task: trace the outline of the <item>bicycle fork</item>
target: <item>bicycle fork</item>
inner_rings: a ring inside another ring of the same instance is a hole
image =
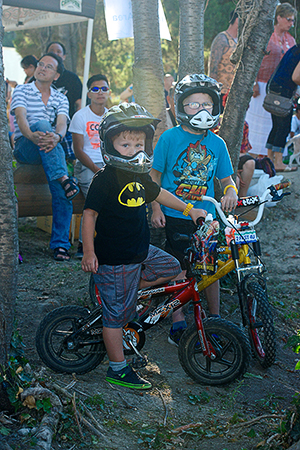
[[[194,312],[194,316],[199,340],[204,357],[205,356],[213,360],[217,358],[217,354],[211,343],[207,340],[203,324],[203,321],[206,317],[204,310],[203,310],[197,285],[195,281],[194,289],[193,304]]]

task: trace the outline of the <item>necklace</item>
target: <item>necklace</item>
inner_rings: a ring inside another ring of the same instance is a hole
[[[276,39],[281,49],[281,53],[284,54],[290,47],[287,39],[286,36],[285,31],[282,35],[282,37],[278,37],[280,36],[278,35],[275,30],[274,34],[275,32]],[[284,48],[285,45],[285,50]]]

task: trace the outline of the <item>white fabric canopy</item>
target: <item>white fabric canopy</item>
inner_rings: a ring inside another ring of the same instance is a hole
[[[51,0],[51,2],[44,0],[3,0],[3,15],[2,20],[5,31],[15,31],[25,29],[42,27],[72,23],[94,18],[96,0]]]
[[[93,21],[95,10],[96,0],[51,0],[51,2],[44,0],[3,0],[3,13],[2,22],[4,27],[4,31],[19,31],[27,29],[59,25],[89,20],[87,33],[85,61],[83,79],[82,106],[85,106],[86,92],[86,85],[89,74]]]

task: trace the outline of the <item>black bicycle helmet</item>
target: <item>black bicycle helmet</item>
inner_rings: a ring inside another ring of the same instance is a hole
[[[176,117],[179,123],[186,125],[189,128],[196,131],[210,129],[217,125],[221,111],[221,104],[220,95],[222,84],[204,74],[193,74],[185,76],[182,80],[178,82],[175,88],[175,101]],[[195,93],[206,93],[211,97],[214,105],[211,113],[205,109],[201,110],[193,115],[186,114],[184,110],[183,103],[186,98]]]
[[[141,173],[146,173],[151,170],[153,159],[153,138],[156,127],[160,120],[151,115],[145,108],[135,103],[125,103],[127,102],[111,107],[105,116],[99,127],[99,132],[101,143],[101,150],[105,163],[121,169]],[[127,130],[143,131],[146,135],[145,147],[145,151],[140,151],[132,157],[127,157],[122,155],[113,147],[112,140],[113,136]]]

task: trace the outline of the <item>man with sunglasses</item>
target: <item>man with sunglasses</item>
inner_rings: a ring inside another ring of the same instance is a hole
[[[86,197],[90,183],[95,173],[104,166],[102,155],[100,148],[99,129],[99,125],[107,110],[106,106],[110,93],[109,85],[106,75],[98,74],[89,78],[87,83],[88,93],[87,95],[91,102],[90,104],[75,113],[69,126],[69,130],[72,134],[74,152],[77,159],[75,166],[74,174],[85,197]],[[82,249],[81,232],[79,238],[78,250],[75,256],[82,259],[83,254]]]

